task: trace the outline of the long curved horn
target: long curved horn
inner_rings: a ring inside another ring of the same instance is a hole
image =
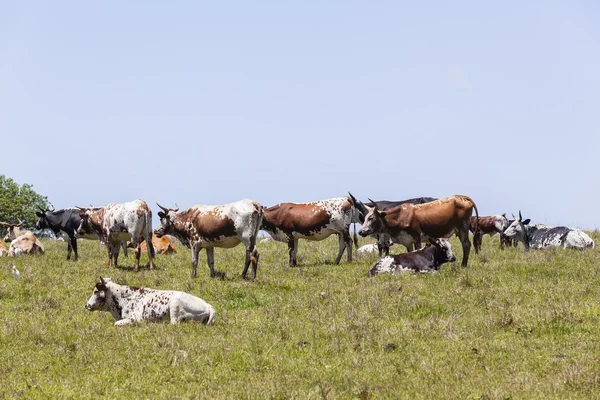
[[[103,285],[107,284],[106,283],[104,279],[105,278],[100,277],[100,280]]]
[[[179,208],[180,207],[176,204],[178,203],[175,203],[175,207],[177,208],[173,209],[174,212],[178,212]]]
[[[87,208],[79,206],[75,206],[76,209],[78,209],[82,211],[87,211]]]
[[[23,226],[23,222],[19,217],[18,219],[19,223],[14,226],[22,227]]]
[[[156,203],[164,212],[168,213],[169,211],[169,209],[161,205],[157,202]]]
[[[1,222],[0,220],[0,225],[5,226],[10,226],[10,224],[5,222]]]
[[[369,201],[374,205],[373,208],[377,211],[379,210],[378,206],[375,201],[371,200],[373,199],[368,198]]]
[[[519,209],[519,220],[522,221],[521,209],[520,211]]]

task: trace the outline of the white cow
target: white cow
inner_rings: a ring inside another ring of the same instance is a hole
[[[143,321],[157,321],[169,319],[171,324],[177,324],[186,320],[193,320],[208,325],[212,323],[215,315],[215,310],[210,304],[197,297],[183,292],[170,290],[157,290],[116,284],[109,278],[100,278],[93,291],[92,295],[86,304],[86,308],[90,311],[109,311],[116,320],[115,326],[121,326]]]

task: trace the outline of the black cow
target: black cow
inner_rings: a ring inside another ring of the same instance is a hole
[[[423,249],[417,250],[413,252],[383,257],[375,264],[369,272],[369,277],[381,273],[387,273],[394,274],[398,272],[431,272],[438,271],[441,264],[448,262],[452,262],[456,260],[451,248],[450,242],[446,239],[439,239],[437,240],[432,240],[432,244],[427,246]]]
[[[401,201],[389,201],[385,200],[375,201],[371,201],[364,203],[358,201],[349,193],[356,205],[356,209],[358,210],[358,217],[362,225],[364,223],[365,217],[368,213],[368,209],[364,206],[371,207],[377,205],[378,209],[382,211],[399,206],[399,205],[407,203],[414,204],[422,204],[437,200],[436,198],[428,197],[421,197],[409,199]],[[384,234],[380,235],[371,235],[378,240],[378,244],[379,256],[381,257],[384,251],[386,256],[389,255],[390,239],[387,235]],[[402,243],[406,248],[408,252],[413,251],[413,243],[412,239],[407,237],[406,241]]]
[[[35,212],[39,219],[36,224],[36,230],[50,229],[57,237],[67,235],[68,249],[67,260],[70,260],[72,249],[75,255],[73,260],[78,261],[77,238],[81,238],[93,240],[98,240],[97,235],[79,235],[75,233],[81,222],[80,211],[77,209],[64,209],[56,211],[54,209],[50,210],[44,210],[40,208],[40,212]],[[121,244],[125,255],[127,258],[127,249],[124,241]]]

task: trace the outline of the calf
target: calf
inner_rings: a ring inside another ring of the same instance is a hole
[[[77,207],[80,211],[81,222],[76,232],[80,235],[91,234],[97,235],[100,241],[106,245],[108,250],[108,267],[117,266],[118,262],[119,249],[123,241],[131,240],[135,253],[136,258],[133,270],[138,271],[141,251],[139,245],[144,238],[151,237],[152,233],[152,213],[144,200],[136,200],[131,202],[120,204],[111,203],[105,206],[96,208],[89,208]],[[154,249],[150,240],[149,265],[150,270],[154,268]]]
[[[11,224],[0,221],[0,225],[7,227],[7,233],[3,240],[10,243],[8,252],[8,256],[14,256],[22,254],[44,254],[45,252],[44,248],[40,240],[30,231],[22,229],[23,222],[19,220],[19,224]]]
[[[431,272],[438,271],[441,264],[455,261],[456,259],[452,251],[450,242],[445,239],[439,239],[434,241],[423,249],[417,250],[413,252],[390,256],[385,256],[376,263],[369,272],[369,277],[381,273],[387,273],[394,274],[398,272]]]
[[[422,204],[437,200],[436,198],[428,197],[421,197],[400,201],[389,201],[385,200],[375,201],[370,201],[367,203],[358,202],[350,192],[349,194],[355,203],[358,211],[358,217],[361,223],[364,223],[365,217],[368,213],[368,207],[373,207],[377,206],[379,210],[383,211],[405,204]],[[387,234],[383,233],[383,234],[370,235],[378,240],[378,250],[380,258],[385,252],[385,255],[389,255],[389,247],[391,246],[391,242]],[[411,237],[403,237],[399,243],[405,246],[410,253],[414,248],[414,243]]]
[[[505,242],[502,239],[502,235],[509,225],[509,223],[505,213],[501,215],[489,216],[483,216],[478,218],[473,216],[471,217],[469,229],[473,234],[473,244],[477,252],[481,249],[483,235],[487,234],[491,237],[498,233],[501,237],[500,243],[503,250]]]
[[[40,209],[36,214],[39,218],[36,224],[35,229],[40,230],[47,229],[52,231],[57,237],[67,235],[64,239],[68,242],[67,255],[67,260],[71,260],[71,253],[74,252],[74,260],[78,261],[78,254],[77,239],[80,238],[91,240],[98,240],[98,236],[94,234],[88,235],[78,235],[76,232],[81,223],[80,211],[76,208],[70,209],[62,209],[57,211],[46,209]],[[124,254],[127,258],[127,248],[125,242],[121,242]]]
[[[289,266],[296,266],[297,261],[296,257],[299,239],[321,241],[333,234],[339,235],[339,250],[334,264],[339,264],[345,249],[347,249],[348,262],[352,262],[352,243],[349,228],[355,213],[355,203],[350,197],[341,197],[320,201],[305,203],[281,203],[265,210],[261,229],[269,233],[273,239],[288,244],[289,260]],[[355,244],[358,242],[355,237]]]
[[[256,278],[259,255],[256,246],[256,240],[263,218],[263,207],[256,201],[245,199],[233,203],[215,206],[205,205],[196,205],[187,210],[178,212],[179,208],[170,209],[157,204],[162,210],[158,214],[160,218],[160,224],[154,232],[158,238],[168,234],[176,237],[185,246],[191,249],[192,255],[193,278],[197,275],[198,255],[201,249],[206,248],[208,264],[211,278],[216,276],[214,265],[214,247],[233,248],[242,242],[246,248],[246,257],[242,277],[246,278],[250,263],[252,263],[253,277]]]
[[[177,324],[186,320],[192,320],[208,325],[212,323],[215,315],[215,310],[210,304],[197,297],[183,292],[171,290],[158,290],[120,285],[115,283],[109,278],[100,278],[93,291],[92,295],[86,304],[86,308],[90,311],[109,311],[116,320],[115,325],[121,326],[143,321],[157,321],[169,319],[171,324]]]
[[[152,236],[152,244],[157,254],[168,254],[176,252],[175,247],[172,242],[168,236],[163,236],[159,238],[159,237],[154,234]],[[147,253],[147,249],[145,240],[140,243],[141,253]],[[127,242],[127,246],[132,248],[133,246],[131,242]]]
[[[407,203],[381,212],[376,205],[369,210],[359,234],[363,236],[375,234],[387,234],[395,243],[402,243],[411,238],[417,248],[420,248],[422,237],[435,238],[448,238],[454,234],[458,236],[463,248],[463,256],[461,266],[467,267],[471,244],[469,238],[469,224],[473,209],[478,213],[475,203],[468,196],[454,195],[427,203],[415,205]]]
[[[504,236],[510,239],[517,240],[523,243],[525,247],[525,251],[529,251],[530,248],[537,249],[541,249],[551,247],[557,247],[582,249],[595,248],[595,242],[584,232],[578,229],[573,229],[565,226],[553,227],[542,225],[529,225],[530,219],[522,220],[521,211],[519,211],[519,218],[514,221],[504,232]]]

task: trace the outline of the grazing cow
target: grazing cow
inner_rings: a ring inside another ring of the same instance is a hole
[[[388,234],[391,240],[397,243],[405,242],[411,237],[417,248],[420,248],[422,236],[430,238],[449,238],[452,234],[456,234],[461,242],[463,250],[462,266],[467,267],[471,244],[469,238],[469,224],[473,209],[478,213],[475,203],[468,196],[455,195],[423,204],[415,205],[408,203],[383,211],[378,210],[377,205],[369,209],[363,225],[359,232],[361,236],[376,234]]]
[[[187,293],[171,290],[158,290],[120,285],[115,283],[109,278],[100,278],[93,291],[92,295],[86,304],[86,308],[90,311],[109,311],[116,320],[115,325],[121,326],[143,321],[157,321],[169,319],[171,324],[178,324],[183,321],[192,320],[208,325],[212,323],[216,312],[213,307],[202,299]]]
[[[437,200],[436,198],[428,197],[421,197],[400,201],[389,201],[385,200],[377,201],[370,201],[367,203],[357,202],[356,198],[350,193],[349,194],[354,202],[359,213],[358,217],[361,223],[363,223],[368,212],[368,207],[372,207],[377,206],[379,210],[385,211],[385,210],[399,206],[406,203],[413,204],[422,204]],[[384,254],[389,255],[390,240],[387,234],[377,234],[372,236],[378,240],[378,248],[380,257]],[[413,250],[414,243],[411,237],[404,237],[400,243],[405,246],[408,252]]]
[[[19,224],[11,224],[0,221],[0,225],[6,226],[8,230],[4,240],[6,242],[10,242],[8,253],[8,256],[14,256],[24,254],[44,254],[45,251],[43,246],[39,239],[30,231],[22,229],[23,222],[19,220]]]
[[[446,239],[432,240],[431,245],[427,245],[424,249],[420,249],[412,252],[383,257],[375,264],[369,272],[369,277],[381,273],[387,273],[394,274],[397,272],[431,272],[438,271],[441,264],[455,261],[456,259],[452,251],[450,242]]]
[[[154,248],[156,254],[162,254],[160,255],[166,254],[175,253],[176,249],[170,238],[166,236],[159,237],[154,234],[152,236],[152,244]],[[141,252],[144,254],[147,253],[147,249],[145,240],[140,243]],[[133,248],[132,242],[127,242],[127,247]]]
[[[242,242],[246,248],[246,256],[242,277],[246,278],[250,263],[252,263],[253,277],[256,278],[259,254],[256,248],[256,240],[263,218],[263,208],[258,202],[246,199],[223,205],[196,205],[184,211],[178,212],[179,208],[171,209],[158,205],[163,211],[159,212],[160,224],[154,232],[159,238],[168,234],[176,237],[185,246],[191,249],[193,271],[191,276],[196,277],[198,261],[198,255],[201,249],[206,248],[208,265],[210,269],[210,276],[215,278],[214,259],[214,247],[233,248]]]
[[[120,204],[111,203],[105,206],[97,208],[85,208],[79,207],[81,220],[80,225],[76,232],[80,235],[91,234],[97,235],[100,241],[106,245],[108,250],[108,267],[118,266],[119,247],[123,241],[131,240],[135,250],[136,259],[133,270],[138,271],[141,251],[139,245],[144,238],[151,237],[152,233],[152,212],[144,200],[136,200],[131,202]],[[153,269],[154,249],[150,240],[149,268]]]
[[[90,235],[77,235],[76,231],[81,224],[80,210],[76,209],[64,209],[56,211],[48,209],[44,210],[40,208],[40,211],[35,213],[39,218],[35,226],[37,230],[50,229],[57,237],[66,235],[68,240],[68,245],[67,260],[70,260],[72,251],[74,252],[74,260],[78,261],[77,239],[80,238],[91,240],[98,240],[98,236],[94,234]],[[121,242],[125,257],[127,257],[127,248],[125,242]]]
[[[303,239],[321,241],[333,234],[337,234],[339,238],[339,250],[334,264],[338,265],[346,248],[348,261],[352,262],[352,241],[349,229],[355,214],[355,203],[350,197],[340,197],[320,201],[305,203],[281,203],[265,210],[261,229],[269,233],[274,240],[287,243],[289,254],[289,266],[296,266],[296,257],[299,239]],[[355,245],[357,241],[355,236]]]
[[[514,221],[504,232],[504,236],[510,239],[518,240],[523,243],[525,247],[525,251],[529,251],[530,248],[537,249],[541,249],[551,247],[558,247],[582,249],[595,248],[595,242],[584,232],[578,229],[573,229],[565,226],[553,227],[545,225],[529,225],[530,219],[522,220],[521,212],[519,210],[519,218]]]
[[[470,220],[470,230],[473,234],[473,244],[477,252],[481,249],[483,235],[487,234],[491,237],[498,233],[501,237],[500,243],[503,250],[505,242],[502,239],[502,234],[507,228],[510,225],[505,213],[501,215],[476,217],[472,216]]]

